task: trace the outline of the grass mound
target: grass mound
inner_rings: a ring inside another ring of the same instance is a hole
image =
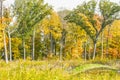
[[[72,70],[73,75],[74,75],[84,72],[96,69],[99,70],[99,69],[102,70],[100,69],[105,70],[103,69],[108,70],[117,71],[117,68],[112,67],[107,65],[97,64],[85,64],[81,65],[77,67]]]

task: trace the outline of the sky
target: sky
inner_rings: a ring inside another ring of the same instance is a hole
[[[47,3],[52,6],[53,6],[54,10],[59,11],[57,10],[66,9],[70,9],[70,10],[74,8],[78,5],[85,1],[90,1],[88,0],[44,0],[45,2],[46,3]],[[14,4],[14,0],[6,0],[5,2],[4,0],[4,5],[6,6],[10,6],[13,2]],[[111,0],[111,1],[119,3],[117,2],[120,2],[120,0]]]
[[[45,0],[45,2],[50,4],[51,5],[52,5],[55,10],[66,9],[72,9],[82,2],[86,0]]]
[[[68,9],[72,10],[70,9],[72,9],[76,6],[82,1],[82,2],[86,0],[44,0],[45,2],[46,3],[47,3],[52,6],[55,10]],[[10,6],[10,4],[14,3],[14,0],[8,0],[4,1],[4,3],[5,6]]]

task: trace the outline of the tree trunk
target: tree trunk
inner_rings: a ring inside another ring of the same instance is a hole
[[[60,60],[62,60],[62,56],[63,50],[63,40],[61,38],[60,45]]]
[[[5,55],[5,59],[6,63],[8,63],[8,59],[7,50],[6,39],[5,32],[5,28],[3,31],[4,43],[4,49],[5,53],[4,51]],[[0,3],[1,7],[0,5],[1,9],[1,13],[0,14],[1,20],[1,25],[2,23],[2,4],[3,6],[2,2],[3,4],[2,0]]]
[[[32,47],[33,45],[32,56],[32,60],[36,59],[35,58],[35,28],[33,31],[33,42]]]
[[[8,31],[9,43],[9,51],[10,57],[10,61],[12,61],[12,54],[11,43],[11,35],[9,31]]]
[[[5,55],[5,59],[6,63],[8,63],[8,59],[7,50],[6,39],[5,34],[5,30],[3,30],[4,40],[4,45]]]
[[[57,46],[56,41],[55,39],[54,44],[54,51],[55,55],[57,55],[56,52],[57,47],[56,44]]]
[[[63,50],[63,49],[65,45],[65,39],[66,33],[65,29],[63,29],[62,34],[62,36],[60,42],[60,60],[62,60]]]
[[[88,51],[89,49],[89,55],[88,56],[90,61],[91,57],[90,48],[90,43],[88,49],[89,47]]]
[[[109,37],[110,31],[110,27],[108,27],[108,33],[106,43],[106,56],[107,58],[109,47]]]
[[[96,55],[96,40],[94,43],[94,47],[93,56],[93,61],[95,59]]]
[[[63,50],[63,32],[62,35],[60,42],[60,60],[62,60]]]
[[[54,56],[55,54],[55,40],[50,32],[50,41],[51,39],[50,46],[50,54],[51,52]]]
[[[50,53],[52,53],[53,55],[54,51],[54,43],[52,34],[50,32]]]
[[[101,51],[102,55],[101,56],[101,61],[103,58],[103,54],[104,56],[103,51],[103,34],[102,32],[101,39]]]

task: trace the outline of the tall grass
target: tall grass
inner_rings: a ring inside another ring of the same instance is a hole
[[[86,72],[75,75],[72,74],[74,73],[70,73],[71,70],[76,67],[76,66],[85,64],[84,62],[76,61],[61,61],[63,62],[57,61],[28,61],[18,60],[20,61],[9,62],[7,65],[4,61],[0,61],[0,80],[120,80],[120,74],[117,73],[113,71],[103,72],[96,70],[94,70],[90,72]]]

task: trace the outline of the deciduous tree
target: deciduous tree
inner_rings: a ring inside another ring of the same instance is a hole
[[[77,6],[77,8],[73,10],[75,11],[73,11],[65,18],[69,21],[67,22],[72,22],[76,23],[76,24],[81,26],[87,34],[88,35],[89,35],[92,40],[94,45],[93,58],[94,59],[95,59],[96,51],[96,44],[98,40],[98,38],[100,34],[104,29],[106,26],[110,24],[119,17],[118,15],[120,11],[120,5],[116,3],[112,2],[111,2],[108,0],[101,0],[99,3],[99,5],[100,11],[98,15],[100,14],[100,15],[102,18],[98,20],[101,22],[100,27],[99,29],[97,25],[96,26],[97,22],[94,18],[94,17],[96,13],[95,9],[96,11],[97,2],[94,0],[92,0],[86,3],[81,4],[83,5]]]

